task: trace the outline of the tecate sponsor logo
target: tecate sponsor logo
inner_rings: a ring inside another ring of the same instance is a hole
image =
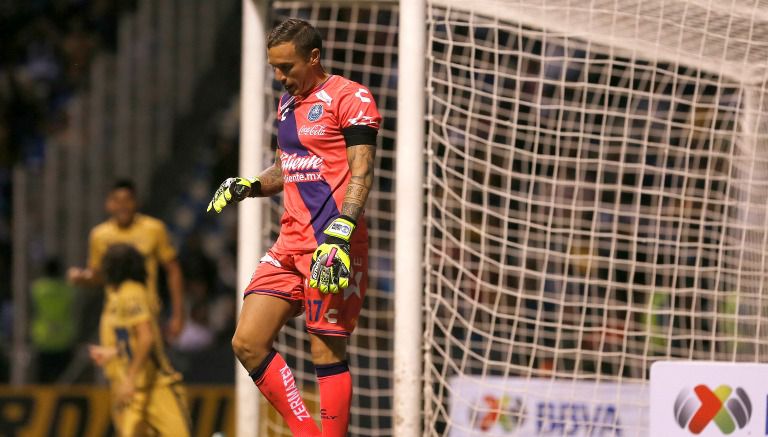
[[[283,153],[281,155],[281,165],[284,172],[305,171],[320,170],[323,163],[323,159],[315,155],[307,155],[301,156],[296,153],[291,154]]]
[[[314,125],[308,126],[306,125],[299,128],[298,134],[302,136],[324,136],[326,133],[326,125]]]

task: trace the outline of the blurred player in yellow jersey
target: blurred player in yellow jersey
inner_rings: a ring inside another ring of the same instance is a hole
[[[181,382],[181,375],[172,368],[163,349],[163,343],[146,286],[147,275],[144,258],[133,246],[126,244],[116,244],[109,247],[104,255],[101,271],[106,285],[106,299],[100,322],[100,345],[91,345],[90,350],[91,359],[103,368],[109,381],[112,401],[113,420],[119,436],[125,437],[144,436],[155,436],[184,437],[190,435],[190,424],[185,390]]]
[[[68,272],[68,278],[72,284],[95,287],[103,285],[102,268],[102,258],[110,245],[117,243],[125,243],[133,245],[146,258],[147,286],[150,296],[151,309],[157,318],[161,307],[157,290],[158,266],[165,268],[171,303],[171,315],[166,332],[169,340],[175,339],[182,331],[184,320],[183,295],[183,278],[176,252],[170,241],[166,227],[161,220],[137,212],[137,203],[135,186],[128,180],[120,180],[115,183],[107,196],[106,209],[110,216],[108,220],[94,227],[89,237],[89,255],[87,268],[71,267]]]

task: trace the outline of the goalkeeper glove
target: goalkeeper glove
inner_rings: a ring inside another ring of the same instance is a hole
[[[233,199],[238,202],[248,197],[251,192],[253,185],[260,184],[258,177],[244,178],[237,177],[226,179],[219,187],[215,193],[207,208],[207,212],[214,210],[219,214],[225,206],[232,202]]]
[[[316,249],[313,255],[310,270],[310,278],[309,283],[310,287],[316,288],[323,293],[336,293],[349,286],[350,268],[350,245],[349,240],[356,225],[352,218],[342,215],[334,220],[324,231],[327,236],[325,242]]]

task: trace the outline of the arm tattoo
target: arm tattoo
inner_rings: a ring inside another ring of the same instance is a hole
[[[342,208],[341,214],[357,219],[364,206],[368,194],[369,188],[359,182],[354,180],[354,176],[347,188]]]
[[[375,147],[371,145],[358,145],[347,148],[347,153],[350,170],[352,174],[351,179],[347,188],[342,206],[341,214],[345,215],[357,220],[365,205],[368,195],[373,184],[374,168]]]
[[[283,179],[280,156],[279,151],[275,154],[275,160],[274,164],[262,172],[259,176],[260,184],[260,188],[259,192],[254,194],[252,197],[268,197],[278,193],[283,190]]]

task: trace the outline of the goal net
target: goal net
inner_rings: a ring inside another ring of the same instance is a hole
[[[766,285],[768,244],[768,92],[768,6],[759,1],[639,0],[530,0],[482,1],[434,0],[427,3],[428,164],[427,168],[424,435],[476,436],[541,435],[647,435],[647,380],[651,363],[663,359],[763,362],[768,358],[768,315],[763,296]]]
[[[759,1],[653,0],[431,0],[427,2],[427,172],[424,329],[424,436],[579,435],[647,435],[647,379],[651,363],[661,359],[755,362],[768,360],[767,309],[761,296],[767,280],[768,175],[768,8]],[[311,20],[324,34],[324,66],[371,88],[385,121],[378,140],[376,181],[366,212],[370,233],[370,281],[363,312],[348,351],[355,386],[350,435],[393,436],[392,410],[394,194],[394,166],[398,36],[397,1],[271,1],[269,25],[291,16]],[[297,317],[281,333],[276,344],[294,370],[307,402],[317,418],[318,398],[303,320]],[[260,435],[290,435],[270,408],[263,408]],[[277,234],[281,199],[272,199],[264,240],[269,245]],[[278,83],[266,90],[271,109],[281,91]]]
[[[378,138],[374,187],[369,197],[365,214],[369,232],[369,281],[364,304],[355,332],[350,339],[348,356],[353,382],[353,397],[349,436],[392,436],[392,414],[393,384],[391,371],[393,350],[393,263],[394,155],[397,79],[397,29],[398,10],[396,1],[356,2],[342,1],[275,1],[271,3],[268,28],[289,17],[305,19],[317,27],[323,36],[323,65],[330,73],[342,75],[367,86],[371,91],[384,120]],[[295,378],[314,417],[319,419],[319,397],[303,317],[296,317],[282,330],[275,344],[294,371]],[[261,429],[258,435],[283,436],[291,435],[276,412],[264,402],[262,409]],[[265,247],[269,247],[277,236],[282,208],[281,198],[273,198],[266,221],[271,227],[265,235]],[[284,89],[278,82],[270,82],[267,90],[270,126],[278,100]],[[274,151],[265,151],[265,163],[274,160]],[[268,78],[274,77],[270,71]]]

